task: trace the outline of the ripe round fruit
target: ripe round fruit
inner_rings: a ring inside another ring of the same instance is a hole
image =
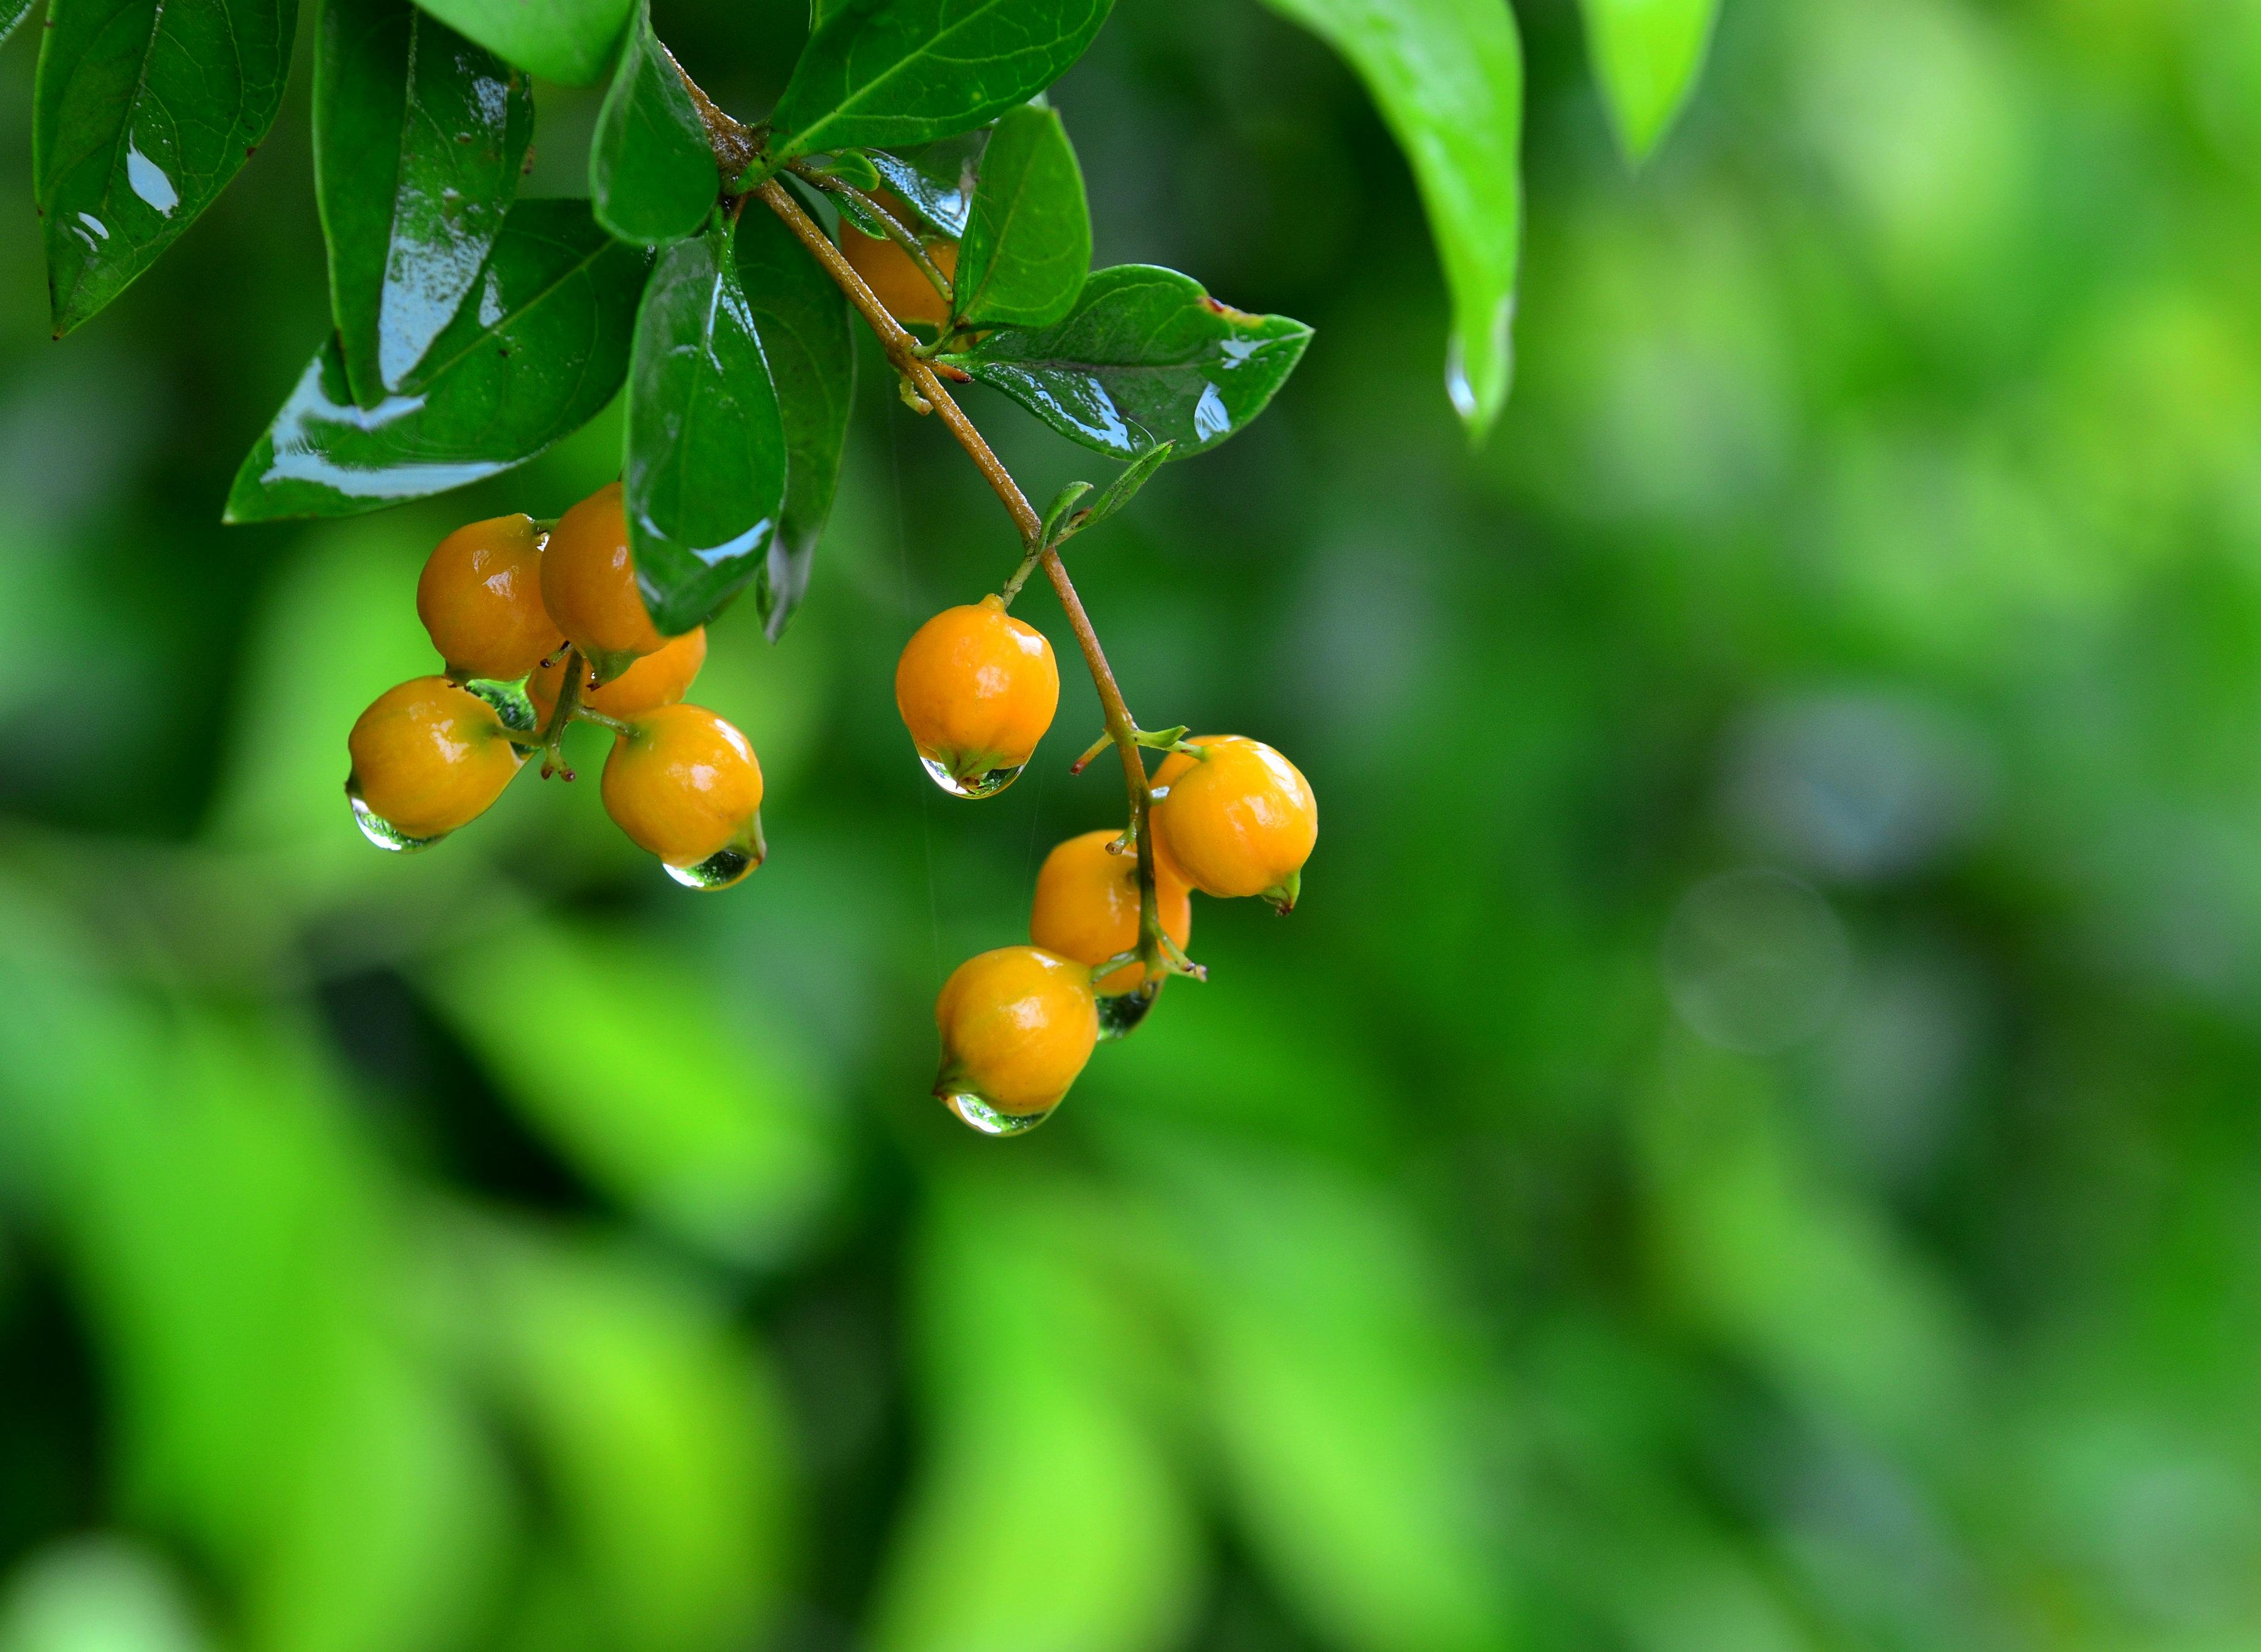
[[[936,1016],[943,1044],[943,1064],[934,1094],[953,1103],[967,1095],[1009,1118],[1041,1116],[1057,1105],[1085,1066],[1098,1039],[1096,1008],[1087,966],[1033,946],[1012,946],[986,952],[962,963],[948,980],[937,1000]]]
[[[541,593],[545,607],[565,638],[581,650],[601,682],[621,675],[637,657],[658,651],[667,641],[655,628],[638,591],[620,485],[614,482],[570,508],[551,532],[541,562]]]
[[[681,700],[698,675],[707,652],[704,627],[670,639],[657,651],[641,657],[614,680],[592,687],[585,673],[579,704],[604,715],[624,719]],[[527,691],[544,726],[552,715],[565,673],[563,660],[535,671],[527,682]]]
[[[451,674],[511,682],[526,676],[563,643],[562,634],[542,605],[541,535],[531,518],[518,514],[473,522],[447,535],[431,553],[418,581],[417,612]]]
[[[1109,847],[1121,834],[1103,828],[1065,841],[1052,850],[1037,876],[1029,934],[1034,945],[1092,967],[1138,947],[1139,901],[1136,853],[1114,853]],[[1188,890],[1171,868],[1157,864],[1156,891],[1159,918],[1164,932],[1182,950],[1189,938],[1191,913]],[[1102,994],[1127,992],[1139,985],[1143,973],[1137,964],[1125,964],[1097,984]]]
[[[949,319],[947,305],[906,251],[890,238],[871,236],[843,221],[839,245],[847,261],[869,286],[882,305],[900,321],[942,327]],[[927,253],[945,277],[954,279],[958,247],[945,240],[925,242]],[[911,222],[908,206],[892,195],[882,195],[881,201],[902,222]]]
[[[630,732],[618,736],[604,769],[600,792],[607,811],[630,839],[671,867],[693,867],[746,838],[763,797],[763,779],[754,751],[742,732],[714,714],[696,705],[662,706],[633,719]]]
[[[357,719],[348,738],[351,764],[347,789],[384,823],[407,839],[434,839],[463,825],[492,806],[523,761],[496,711],[487,701],[436,675],[402,683],[382,695]]]
[[[984,796],[1003,788],[1026,764],[1053,719],[1059,692],[1058,668],[1049,643],[1038,631],[1006,614],[1001,600],[993,593],[978,604],[947,608],[920,627],[900,657],[895,679],[897,707],[920,754],[938,782],[963,795]]]
[[[1283,911],[1292,907],[1299,892],[1301,870],[1317,841],[1317,801],[1306,779],[1288,760],[1267,745],[1238,736],[1199,741],[1206,757],[1183,758],[1184,766],[1171,773],[1168,794],[1153,810],[1171,864],[1194,887],[1216,896],[1264,895]],[[1183,754],[1174,754],[1162,771],[1169,771]]]

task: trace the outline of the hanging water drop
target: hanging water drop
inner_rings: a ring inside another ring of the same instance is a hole
[[[669,877],[684,887],[700,891],[718,891],[730,887],[743,880],[761,863],[756,857],[742,849],[729,846],[692,866],[664,866]]]
[[[1095,1002],[1101,1040],[1122,1039],[1141,1024],[1158,996],[1160,982],[1148,982],[1127,993],[1100,995]]]
[[[427,849],[446,836],[446,832],[423,837],[415,837],[401,830],[368,805],[356,779],[349,775],[345,790],[356,824],[368,841],[379,849],[393,852],[413,852]]]
[[[938,1098],[962,1122],[984,1135],[1001,1138],[1021,1135],[1037,1128],[1057,1110],[1057,1101],[1037,1111],[1020,1113],[1004,1112],[971,1087],[957,1087],[938,1093]]]
[[[977,800],[993,796],[1009,786],[1025,771],[1026,764],[987,770],[966,779],[960,779],[944,764],[921,752],[920,760],[924,770],[937,786],[952,795],[971,800]]]

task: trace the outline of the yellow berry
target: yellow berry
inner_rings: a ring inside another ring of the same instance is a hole
[[[941,327],[948,321],[948,309],[938,291],[904,250],[891,238],[873,237],[844,222],[841,225],[840,245],[843,254],[886,309],[901,321]],[[930,256],[944,277],[954,278],[958,253],[957,244],[945,239],[922,242]],[[895,197],[883,193],[881,199],[900,221],[910,222],[909,209]]]
[[[1156,775],[1169,774],[1167,794],[1155,806],[1154,817],[1171,866],[1194,887],[1217,897],[1263,894],[1283,911],[1293,906],[1300,888],[1300,872],[1317,842],[1317,801],[1307,780],[1290,761],[1266,744],[1238,736],[1197,739],[1202,757],[1173,754]]]
[[[544,606],[565,638],[582,650],[599,680],[607,681],[621,674],[638,657],[658,651],[666,641],[653,625],[638,589],[619,483],[609,484],[571,508],[552,530],[541,563],[541,589]]]
[[[727,848],[742,847],[749,839],[763,795],[763,779],[755,753],[743,735],[726,721],[701,707],[678,704],[657,707],[631,720],[629,731],[617,736],[603,772],[600,794],[608,814],[631,840],[671,867],[695,867]]]
[[[600,714],[623,719],[680,701],[698,675],[707,652],[704,627],[670,639],[657,651],[641,657],[616,679],[593,686],[585,670],[579,704]],[[564,664],[560,661],[535,671],[527,682],[527,691],[544,726],[552,714],[563,680]]]
[[[472,522],[447,535],[431,553],[419,579],[416,599],[418,614],[450,672],[461,676],[512,682],[526,676],[563,643],[562,634],[542,605],[541,536],[530,517],[516,514]]]
[[[1136,852],[1118,853],[1110,849],[1121,834],[1103,828],[1065,841],[1052,850],[1037,876],[1029,934],[1034,945],[1092,967],[1138,947],[1139,901]],[[1181,950],[1189,939],[1191,913],[1188,889],[1171,868],[1157,864],[1156,892],[1159,920],[1164,931]],[[1100,993],[1126,993],[1141,983],[1141,966],[1127,963],[1098,983]]]
[[[1009,1120],[1039,1117],[1055,1107],[1086,1065],[1098,1038],[1096,1003],[1087,966],[1034,946],[1013,946],[982,953],[961,964],[947,980],[936,1002],[936,1018],[943,1045],[943,1063],[934,1092],[979,1127],[1010,1131],[1014,1124],[982,1123],[985,1110]]]
[[[348,794],[400,839],[429,841],[456,830],[489,808],[516,772],[523,758],[495,709],[486,700],[437,675],[416,679],[389,690],[363,712],[349,733]],[[411,846],[387,839],[364,822],[364,830],[386,847]]]
[[[1052,722],[1059,700],[1059,674],[1051,647],[1040,632],[1006,614],[1001,600],[993,593],[978,604],[950,607],[929,620],[910,639],[900,657],[895,679],[897,706],[922,758],[938,782],[961,795],[986,796],[1008,786],[1027,762]]]

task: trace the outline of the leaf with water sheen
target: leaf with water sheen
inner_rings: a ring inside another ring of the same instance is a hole
[[[1089,269],[1091,230],[1083,179],[1059,116],[1052,109],[1023,104],[1000,118],[983,161],[961,243],[956,281],[958,318],[967,325],[1047,327],[1067,314]]]
[[[855,360],[852,312],[846,298],[786,226],[771,212],[749,212],[737,228],[736,255],[740,276],[776,393],[787,449],[786,485],[779,527],[771,546],[755,597],[771,638],[779,636],[806,591],[811,561],[835,496],[853,394]]]
[[[639,4],[629,27],[614,77],[602,105],[589,155],[591,189],[596,219],[621,239],[657,246],[695,234],[715,203],[721,182],[705,126],[675,65],[651,30],[648,4]]]
[[[872,150],[868,157],[888,186],[908,204],[930,229],[956,241],[964,234],[979,171],[992,131],[984,127],[930,143],[896,150]]]
[[[59,336],[83,322],[121,292],[207,207],[265,136],[276,116],[287,75],[297,11],[296,0],[52,0],[39,61],[33,116],[33,176],[44,233],[54,330]]]
[[[635,0],[418,0],[423,8],[509,61],[540,76],[573,85],[592,85],[601,79]]]
[[[35,7],[38,0],[0,0],[0,45],[4,45]]]
[[[1522,95],[1521,54],[1511,16],[1503,0],[1266,0],[1272,8],[1328,40],[1360,75],[1411,166],[1452,296],[1454,323],[1446,370],[1447,394],[1473,435],[1489,430],[1507,397],[1512,372],[1511,330],[1520,231],[1519,146]]]
[[[1702,67],[1717,14],[1718,0],[1583,0],[1583,11],[1594,64],[1621,147],[1636,165],[1653,151],[1690,94]]]
[[[1174,457],[1187,457],[1223,442],[1260,413],[1300,358],[1311,333],[1308,326],[1283,316],[1251,314],[1219,305],[1188,276],[1152,266],[1126,265],[1099,270],[1088,277],[1070,314],[1051,328],[998,328],[964,350],[937,359],[1006,392],[1069,438],[1123,459],[1135,458],[1163,441],[1175,443]]]
[[[663,251],[637,315],[626,433],[624,499],[639,585],[654,623],[664,634],[680,634],[711,621],[743,586],[765,569],[785,499],[788,459],[781,412],[731,247],[731,224],[722,219],[706,234]]]
[[[614,397],[626,374],[635,310],[650,255],[610,238],[593,220],[585,200],[537,199],[515,205],[471,294],[400,391],[368,411],[352,403],[334,336],[325,344],[236,476],[226,512],[230,521],[350,514],[460,486],[529,459],[592,418]]]
[[[372,409],[399,385],[454,316],[488,256],[517,190],[534,117],[530,79],[403,0],[326,0],[320,20],[314,75],[313,126],[318,200],[325,232],[331,297],[348,384],[358,405]]]
[[[825,7],[825,18],[809,39],[771,122],[785,136],[773,153],[784,160],[818,150],[920,144],[966,131],[1003,113],[1052,84],[1079,59],[1104,21],[1113,0],[884,0]]]

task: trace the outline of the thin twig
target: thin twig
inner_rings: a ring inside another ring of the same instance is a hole
[[[787,170],[824,191],[851,198],[885,230],[887,235],[912,261],[953,315],[956,303],[953,282],[940,269],[917,235],[873,196],[838,178],[797,162],[788,163]]]

